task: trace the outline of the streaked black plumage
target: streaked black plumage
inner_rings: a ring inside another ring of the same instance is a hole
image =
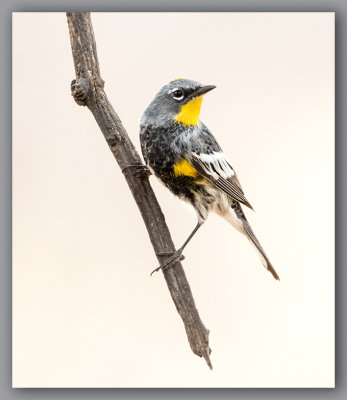
[[[206,220],[208,214],[212,211],[223,217],[248,238],[258,251],[264,265],[275,278],[279,280],[278,276],[251,228],[241,208],[241,203],[252,209],[251,205],[245,196],[236,174],[230,163],[215,138],[206,126],[200,121],[196,124],[187,125],[177,122],[177,116],[184,105],[192,101],[194,94],[204,93],[214,87],[204,87],[196,81],[181,80],[173,81],[163,87],[146,110],[141,119],[140,130],[140,140],[143,155],[146,163],[155,176],[178,197],[191,203],[197,212],[199,223],[187,240],[171,260],[175,260],[201,224]],[[184,168],[178,168],[183,161]]]

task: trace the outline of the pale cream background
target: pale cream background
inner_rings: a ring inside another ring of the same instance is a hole
[[[175,309],[161,273],[150,278],[149,273],[157,264],[141,217],[123,177],[90,112],[74,103],[69,88],[74,72],[65,14],[15,13],[13,23],[13,379],[14,387],[333,387],[334,380],[334,13],[272,13],[92,14],[102,75],[108,95],[138,149],[138,122],[141,114],[160,87],[173,78],[186,77],[217,86],[204,100],[201,117],[216,136],[238,173],[246,193],[257,212],[246,211],[248,218],[281,277],[279,284],[264,269],[249,242],[223,220],[213,215],[186,249],[184,265],[201,317],[211,333],[213,372],[191,352],[182,323]],[[180,245],[196,223],[195,216],[155,180],[151,179],[176,245]]]

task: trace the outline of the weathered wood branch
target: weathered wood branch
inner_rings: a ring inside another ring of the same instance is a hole
[[[72,81],[72,93],[77,104],[87,106],[94,116],[109,146],[123,173],[144,220],[155,253],[160,264],[176,251],[163,214],[148,180],[148,174],[134,146],[130,140],[118,116],[107,98],[104,88],[104,82],[101,77],[97,55],[96,45],[90,15],[90,13],[72,13],[67,13],[67,17],[76,76],[76,80]],[[186,277],[181,263],[178,261],[170,268],[163,271],[168,288],[177,310],[183,321],[191,349],[197,356],[204,357],[211,370],[212,366],[209,356],[211,352],[209,345],[209,332],[201,321]]]

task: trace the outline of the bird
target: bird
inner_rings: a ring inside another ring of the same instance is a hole
[[[253,231],[244,213],[242,205],[254,210],[245,195],[235,171],[226,155],[211,132],[200,119],[200,113],[203,96],[217,87],[213,85],[204,85],[194,80],[179,78],[171,81],[160,89],[142,115],[140,119],[140,141],[143,157],[150,172],[176,196],[192,205],[196,211],[198,223],[180,248],[165,262],[153,271],[169,268],[174,262],[183,257],[182,251],[205,221],[211,211],[222,217],[247,238],[256,249],[265,268],[279,281],[278,275]]]

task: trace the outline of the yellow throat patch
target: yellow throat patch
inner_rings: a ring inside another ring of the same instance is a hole
[[[201,106],[202,100],[202,96],[200,96],[196,98],[191,100],[185,104],[181,106],[180,111],[177,115],[176,114],[175,120],[185,126],[194,126],[198,125]]]

